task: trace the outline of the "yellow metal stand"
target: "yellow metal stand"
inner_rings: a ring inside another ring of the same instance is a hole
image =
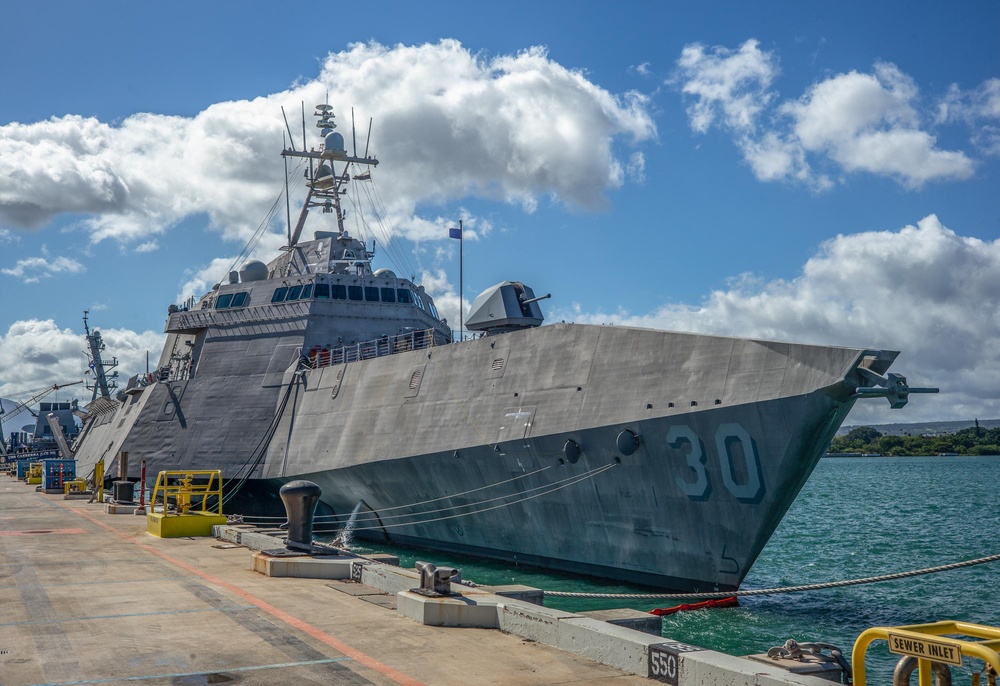
[[[39,462],[30,463],[27,479],[27,484],[41,484],[43,476],[43,463]]]
[[[942,621],[933,623],[895,627],[875,627],[862,632],[856,641],[852,653],[853,673],[855,686],[866,686],[865,654],[870,643],[875,640],[887,640],[890,652],[918,658],[919,686],[931,686],[932,680],[931,664],[935,662],[961,666],[963,656],[983,660],[994,675],[1000,674],[1000,628],[955,621]],[[951,637],[947,634],[967,636],[984,640],[966,640]]]
[[[81,494],[87,492],[87,480],[83,478],[77,478],[75,479],[65,481],[63,486],[65,495],[68,495],[72,493],[77,493]]]
[[[211,536],[212,526],[226,524],[226,518],[222,513],[222,487],[220,470],[191,470],[187,471],[160,471],[152,493],[149,513],[147,517],[147,532],[159,537]],[[209,500],[213,495],[215,499],[214,511],[209,508]],[[162,511],[157,512],[157,500]]]
[[[104,503],[104,459],[103,457],[95,464],[94,479],[94,484],[96,495],[96,499],[98,503]]]

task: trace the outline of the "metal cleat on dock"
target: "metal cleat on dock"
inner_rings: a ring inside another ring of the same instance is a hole
[[[460,570],[448,567],[440,567],[428,562],[417,561],[415,565],[421,576],[421,585],[419,589],[410,589],[415,593],[428,597],[446,597],[458,595],[452,592],[450,587],[452,579],[460,576]]]

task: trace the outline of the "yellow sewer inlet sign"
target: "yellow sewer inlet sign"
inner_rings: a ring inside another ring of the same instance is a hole
[[[962,657],[960,647],[955,644],[915,637],[911,635],[900,635],[889,632],[888,637],[888,646],[890,651],[897,654],[907,655],[928,660],[956,665],[962,665]]]

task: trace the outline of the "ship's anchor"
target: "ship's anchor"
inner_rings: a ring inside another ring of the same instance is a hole
[[[939,388],[912,388],[908,386],[905,375],[890,373],[883,376],[867,368],[859,367],[855,371],[871,383],[871,386],[858,386],[854,392],[854,397],[883,397],[887,398],[892,409],[899,409],[907,405],[909,393],[939,393]]]

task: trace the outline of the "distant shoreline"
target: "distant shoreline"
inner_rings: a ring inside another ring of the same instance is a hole
[[[879,453],[835,452],[837,453],[825,453],[822,458],[874,458],[872,457],[895,459],[935,457],[950,457],[965,458],[988,457],[1000,457],[1000,455],[965,455],[957,453],[943,453],[932,455],[883,455]]]
[[[963,429],[974,427],[977,420],[973,418],[968,420],[950,421],[938,421],[883,424],[861,424],[843,425],[837,432],[838,436],[845,435],[852,429],[864,426],[874,428],[884,435],[936,435],[953,434]],[[984,429],[1000,427],[1000,419],[978,419],[979,426]]]

